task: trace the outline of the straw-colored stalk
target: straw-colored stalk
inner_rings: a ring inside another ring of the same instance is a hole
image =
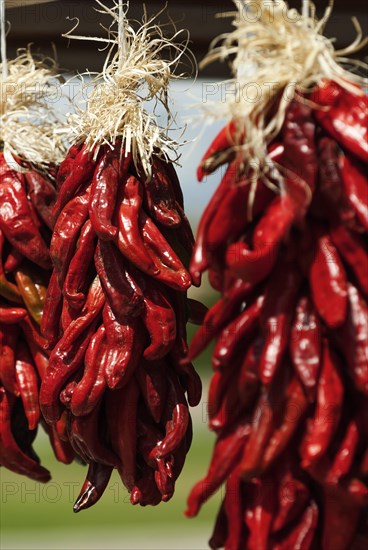
[[[22,160],[38,165],[44,165],[61,162],[65,154],[65,130],[55,114],[54,108],[54,100],[58,97],[60,89],[55,61],[48,58],[33,56],[30,47],[18,50],[16,59],[7,61],[7,77],[0,80],[0,143],[7,158],[10,159],[15,156]],[[0,74],[2,68],[0,64]]]
[[[154,21],[158,16],[149,19],[145,13],[143,23],[135,30],[125,15],[129,6],[125,4],[123,11],[117,3],[111,10],[96,0],[101,9],[96,11],[112,16],[113,24],[109,28],[107,38],[95,38],[72,35],[79,22],[65,36],[80,40],[95,40],[105,44],[108,51],[103,71],[83,86],[81,96],[86,98],[84,108],[76,107],[76,112],[67,118],[71,129],[71,141],[78,142],[83,141],[95,156],[102,145],[114,146],[117,139],[121,139],[126,153],[131,152],[137,169],[142,168],[145,174],[149,177],[151,173],[151,157],[153,152],[166,158],[170,152],[176,152],[178,144],[168,135],[173,119],[169,105],[169,83],[174,78],[180,78],[184,75],[175,75],[174,71],[187,47],[188,40],[187,35],[181,44],[175,42],[183,31],[177,31],[169,38],[164,36],[162,28]],[[161,103],[167,114],[167,126],[159,125],[155,112],[155,105]],[[146,110],[145,104],[152,101],[154,105],[151,113]]]

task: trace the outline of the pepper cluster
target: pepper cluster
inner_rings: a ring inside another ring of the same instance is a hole
[[[156,155],[152,157],[152,177],[150,181],[136,170],[130,154],[117,142],[114,147],[102,146],[94,157],[85,144],[71,147],[57,174],[59,193],[54,208],[56,220],[50,248],[54,268],[48,289],[41,328],[51,351],[48,369],[41,385],[40,400],[43,416],[50,425],[64,420],[67,438],[78,456],[89,465],[87,477],[74,508],[78,511],[89,507],[101,497],[115,467],[131,495],[132,504],[153,505],[170,499],[191,443],[191,423],[185,391],[191,406],[197,405],[201,395],[201,382],[192,365],[180,362],[187,353],[186,329],[188,306],[192,305],[192,318],[201,314],[201,307],[186,299],[186,291],[192,282],[186,268],[192,251],[194,239],[183,209],[183,195],[173,166]]]
[[[225,482],[226,491],[210,544],[211,548],[260,550],[265,549],[318,548],[339,550],[365,548],[368,542],[367,508],[368,500],[368,311],[367,307],[368,281],[367,233],[368,227],[368,184],[363,163],[367,163],[367,98],[359,90],[349,91],[332,82],[326,82],[307,96],[297,95],[288,107],[282,129],[276,139],[268,145],[268,155],[276,169],[266,187],[260,177],[254,186],[249,184],[251,170],[236,150],[236,135],[240,134],[235,120],[219,134],[202,160],[198,173],[199,180],[225,162],[228,168],[201,220],[190,270],[196,284],[207,268],[212,284],[223,296],[208,312],[190,347],[189,360],[197,356],[213,338],[217,339],[212,358],[214,372],[209,389],[208,408],[210,427],[218,436],[207,476],[194,487],[189,497],[187,515],[195,516],[204,502]],[[278,185],[280,173],[284,179],[277,197],[269,188]]]
[[[51,237],[52,222],[51,207],[56,195],[52,177],[54,170],[51,166],[49,175],[37,171],[31,166],[23,166],[22,171],[15,171],[0,152],[0,171],[1,175],[0,192],[0,318],[0,464],[19,474],[26,475],[38,481],[47,482],[50,478],[49,472],[41,466],[32,446],[40,420],[39,395],[40,381],[45,374],[49,358],[44,350],[45,342],[40,333],[39,327],[51,268],[51,263],[48,248]],[[69,444],[60,439],[58,427],[44,426],[49,435],[56,456],[61,462],[70,463],[73,459],[74,454]]]

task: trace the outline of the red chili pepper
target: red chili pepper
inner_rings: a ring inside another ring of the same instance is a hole
[[[118,467],[119,473],[124,484],[129,491],[132,491],[135,485],[137,473],[136,468],[137,430],[136,426],[137,410],[137,404],[139,397],[139,387],[133,377],[128,384],[124,388],[116,390],[110,393],[106,402],[107,422],[112,448],[120,460]]]
[[[178,448],[185,437],[189,421],[189,413],[187,403],[182,389],[176,377],[172,375],[169,370],[168,375],[168,385],[166,403],[164,414],[166,425],[165,437],[156,445],[152,452],[152,456],[159,458],[163,458],[167,456]]]
[[[343,438],[337,452],[334,457],[332,464],[327,476],[327,483],[337,484],[343,476],[347,476],[355,458],[355,455],[359,441],[359,429],[357,423],[357,421],[354,417],[349,423]]]
[[[313,547],[313,543],[315,540],[315,536],[317,531],[319,514],[317,505],[313,500],[310,505],[306,509],[299,521],[284,535],[281,542],[276,543],[273,547],[276,550],[287,550],[291,549],[296,550],[308,550]]]
[[[131,161],[131,153],[124,157],[124,151],[122,151],[119,142],[113,150],[109,150],[100,160],[93,175],[91,193],[91,198],[89,208],[89,214],[92,225],[98,237],[104,240],[112,240],[116,238],[118,233],[118,228],[112,225],[112,219],[116,204],[119,182],[125,180]]]
[[[97,322],[96,317],[89,322],[85,324],[82,331],[78,330],[79,334],[75,336],[70,344],[66,346],[60,341],[51,354],[48,368],[40,390],[40,401],[41,411],[46,421],[50,424],[54,424],[59,419],[61,412],[60,408],[59,395],[62,388],[70,377],[77,372],[83,363],[85,354],[89,344],[90,340],[94,333]],[[71,332],[74,332],[72,327]]]
[[[108,302],[118,321],[124,323],[128,316],[136,317],[143,311],[143,295],[141,290],[137,284],[132,281],[132,277],[127,273],[127,264],[119,251],[113,243],[100,241],[97,245],[95,255],[95,266],[98,274]]]
[[[24,187],[23,176],[9,169],[3,176],[0,188],[0,228],[10,243],[24,256],[44,269],[51,269],[51,262],[48,249],[39,231],[33,222],[30,207]]]
[[[349,285],[348,290],[349,306],[347,318],[344,324],[335,334],[337,344],[343,354],[350,371],[352,377],[358,390],[368,396],[368,309],[367,304],[362,297],[357,289],[353,285]]]
[[[288,385],[284,395],[284,401],[281,421],[273,433],[265,450],[263,456],[263,468],[269,468],[283,452],[300,426],[304,418],[308,405],[303,389],[297,378],[292,378]]]
[[[91,462],[88,467],[88,472],[86,478],[79,495],[73,507],[73,511],[77,513],[94,505],[102,496],[110,480],[113,468],[110,466],[95,462]]]
[[[229,368],[235,358],[240,346],[245,347],[247,340],[252,334],[257,326],[263,303],[263,296],[251,304],[222,331],[218,337],[212,356],[212,366],[214,370],[218,369]]]
[[[197,300],[190,298],[188,298],[187,302],[189,310],[188,322],[199,326],[203,324],[205,318],[208,312],[208,308],[202,303]]]
[[[63,163],[60,168],[61,173],[60,178],[58,174],[58,183],[60,186],[56,202],[53,207],[53,214],[56,219],[64,208],[71,200],[75,194],[82,186],[84,184],[90,180],[94,172],[97,161],[92,159],[92,153],[88,151],[88,147],[84,144],[78,152],[73,160],[73,162],[69,164],[69,160],[65,161],[67,165],[64,169]],[[68,172],[63,182],[61,182],[67,169],[68,166]]]
[[[58,278],[60,286],[62,289],[71,259],[74,255],[77,242],[80,235],[80,232],[88,217],[88,205],[90,192],[88,187],[83,194],[76,197],[68,202],[61,212],[56,222],[50,246],[50,253]]]
[[[109,388],[114,390],[127,384],[134,373],[139,361],[141,360],[142,352],[146,341],[145,336],[142,332],[142,327],[137,319],[126,319],[125,323],[119,323],[113,313],[109,305],[105,304],[103,311],[103,320],[106,331],[107,341],[107,346],[106,351],[101,360],[103,364],[106,381]]]
[[[307,432],[301,445],[300,449],[302,461],[302,468],[307,469],[321,457],[325,454],[338,427],[340,421],[344,392],[343,382],[339,373],[339,368],[337,358],[331,353],[328,342],[324,339],[323,342],[322,365],[318,384],[316,409],[313,418],[308,421]]]
[[[156,221],[165,226],[175,228],[182,224],[181,216],[176,207],[176,197],[170,180],[167,176],[166,172],[162,169],[161,165],[154,161],[152,178],[144,180],[145,196],[145,202],[149,213]]]
[[[161,290],[146,277],[136,273],[135,278],[143,292],[143,296],[144,308],[141,317],[143,321],[150,338],[150,344],[144,351],[144,358],[150,361],[162,358],[170,351],[174,344],[176,337],[176,320],[175,313],[163,290]]]
[[[239,397],[244,407],[248,407],[256,396],[260,385],[259,372],[259,363],[264,343],[264,340],[262,336],[258,336],[250,346],[249,346],[239,371],[238,390]]]
[[[41,333],[46,340],[48,349],[52,349],[60,338],[60,330],[59,321],[62,310],[63,296],[61,288],[58,281],[57,272],[53,270],[49,283],[40,327]]]
[[[194,335],[191,341],[187,360],[191,361],[201,353],[207,346],[219,333],[231,320],[233,316],[239,309],[239,305],[246,297],[250,293],[251,287],[248,282],[238,279],[231,288],[227,291],[226,295],[213,305],[206,314],[203,324]]]
[[[291,183],[297,184],[294,177],[306,183],[312,193],[315,189],[317,172],[317,158],[315,141],[315,134],[316,128],[312,113],[311,107],[302,103],[302,98],[292,101],[286,112],[285,121],[281,132],[284,150],[280,163],[283,167],[292,172],[292,175],[287,174],[287,180]],[[303,197],[308,200],[308,192]],[[304,202],[302,197],[301,205]],[[311,195],[309,195],[310,201]]]
[[[225,545],[226,550],[239,550],[242,546],[245,537],[244,536],[245,527],[243,519],[243,513],[244,505],[242,481],[237,470],[235,470],[229,477],[227,481],[225,497],[224,501],[228,524],[230,527],[226,540]]]
[[[203,156],[197,171],[197,179],[201,182],[204,176],[210,174],[218,167],[227,162],[231,162],[235,154],[234,152],[229,152],[230,148],[235,146],[236,142],[235,140],[236,134],[236,123],[232,121],[224,127],[218,134],[213,141]]]
[[[74,416],[82,416],[87,415],[93,411],[99,404],[105,391],[106,385],[104,366],[101,362],[101,356],[106,347],[105,325],[101,325],[97,331],[91,339],[85,355],[83,376],[74,389],[72,395],[70,406],[71,411]]]
[[[69,149],[65,158],[61,163],[57,171],[56,180],[56,186],[57,190],[59,190],[67,177],[69,176],[73,169],[74,161],[78,153],[81,149],[82,145],[72,145]]]
[[[310,270],[309,280],[314,303],[320,316],[329,327],[334,328],[342,325],[346,317],[348,300],[347,291],[347,280],[344,268],[330,237],[326,234],[321,233],[316,235],[316,252]]]
[[[186,517],[193,517],[197,515],[201,507],[222,484],[227,478],[238,462],[244,447],[244,445],[248,438],[251,431],[251,424],[249,418],[242,418],[232,428],[228,433],[220,435],[216,442],[211,461],[206,477],[197,483],[192,489],[187,502],[187,509],[185,513]]]
[[[301,281],[301,276],[297,269],[290,263],[280,263],[266,289],[263,305],[260,316],[260,322],[265,341],[260,361],[259,369],[261,381],[265,384],[270,384],[281,365],[288,345],[292,320],[294,314],[297,296]]]
[[[334,225],[330,230],[330,237],[337,250],[350,269],[352,270],[359,285],[360,290],[368,297],[368,256],[362,240],[359,236],[349,232],[344,226],[340,225]]]
[[[57,426],[60,421],[59,420],[55,426],[50,426],[43,421],[43,427],[47,433],[55,456],[58,461],[64,464],[71,464],[75,458],[75,454],[68,440],[63,440],[60,436]]]
[[[27,313],[26,309],[19,307],[6,306],[1,304],[0,307],[0,323],[4,324],[9,325],[15,324],[19,322],[27,316]]]
[[[151,275],[176,290],[183,291],[187,290],[191,284],[190,276],[179,258],[158,229],[149,217],[145,215],[142,210],[140,214],[140,221],[143,239],[146,246],[157,269],[156,273]]]
[[[15,351],[19,335],[19,327],[16,325],[0,325],[0,380],[6,391],[16,396],[20,396],[20,390],[16,379],[15,364]]]
[[[48,228],[52,230],[54,225],[54,218],[52,214],[52,206],[56,199],[56,190],[46,176],[35,170],[26,171],[25,177],[28,189],[28,195],[38,215]]]
[[[18,303],[22,303],[22,300],[18,290],[17,286],[7,280],[5,274],[2,260],[4,244],[5,244],[5,238],[3,233],[0,229],[0,296],[12,302]]]
[[[293,524],[300,516],[305,509],[310,498],[310,491],[306,484],[300,479],[296,473],[295,463],[293,463],[291,453],[288,454],[279,464],[277,468],[278,489],[277,490],[279,504],[277,514],[273,517],[272,530],[273,534]]]
[[[92,227],[90,220],[87,220],[83,226],[76,246],[76,250],[73,257],[70,262],[63,286],[63,293],[71,307],[78,309],[83,307],[86,299],[85,288],[89,281],[89,275],[91,271],[91,264],[95,250],[95,241],[96,235]]]
[[[267,550],[269,547],[269,537],[272,525],[272,521],[276,510],[275,495],[275,484],[272,476],[267,476],[262,478],[253,480],[247,488],[246,508],[244,518],[245,523],[249,530],[249,534],[247,540],[247,550]]]
[[[368,184],[365,166],[355,158],[348,156],[341,156],[341,167],[343,188],[347,199],[366,231],[368,230]]]
[[[297,306],[290,337],[289,349],[291,358],[296,374],[303,385],[311,402],[315,401],[315,391],[317,386],[321,355],[321,335],[322,329],[318,318],[315,312],[313,305],[308,297],[304,296],[299,301]]]
[[[359,157],[364,161],[368,161],[368,117],[367,112],[368,100],[363,91],[358,86],[355,93],[342,87],[334,81],[324,81],[315,91],[312,95],[311,99],[320,107],[314,111],[314,115],[317,121],[340,145]]]
[[[119,228],[118,241],[118,246],[122,254],[139,269],[152,276],[159,274],[159,269],[155,266],[153,261],[143,240],[139,225],[139,217],[142,206],[142,197],[143,191],[140,183],[134,176],[130,176],[125,183],[123,196],[118,215]]]
[[[167,377],[167,371],[166,364],[162,361],[151,361],[147,363],[141,360],[135,372],[135,376],[139,385],[141,393],[147,408],[155,422],[159,423],[162,417],[166,399],[168,382]]]
[[[50,480],[50,473],[21,449],[12,432],[11,422],[12,414],[16,401],[14,396],[8,394],[4,388],[0,387],[0,452],[0,464],[5,467],[16,473],[27,476],[37,481],[44,483]]]
[[[295,217],[294,209],[291,200],[288,195],[283,195],[274,199],[257,225],[253,234],[253,250],[250,250],[248,246],[243,242],[239,242],[229,245],[226,252],[226,264],[231,273],[235,276],[241,278],[254,285],[269,275],[276,262],[280,243],[287,235]]]
[[[100,406],[98,406],[88,415],[76,417],[70,414],[68,426],[69,436],[70,441],[75,451],[84,459],[89,463],[93,461],[110,466],[117,467],[118,463],[118,458],[113,451],[105,445],[99,425]]]
[[[202,273],[208,268],[209,264],[207,254],[207,233],[214,216],[229,190],[234,184],[237,181],[240,162],[238,161],[234,161],[229,165],[221,182],[204,212],[201,218],[197,232],[197,236],[190,266],[190,273],[192,277],[193,283],[196,287],[200,285],[201,277]]]
[[[32,358],[28,350],[24,344],[18,342],[16,354],[15,368],[17,384],[20,391],[20,396],[22,400],[25,414],[28,421],[29,430],[33,430],[37,427],[40,417],[40,412],[38,400],[38,388],[39,384],[38,377],[33,364]]]

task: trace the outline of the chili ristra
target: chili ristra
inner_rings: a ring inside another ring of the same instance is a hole
[[[363,162],[366,158],[366,98],[358,88],[356,94],[330,82],[309,94],[297,95],[287,108],[282,127],[271,143],[264,144],[270,157],[274,150],[275,169],[283,178],[277,195],[267,187],[272,174],[251,184],[252,170],[241,159],[241,152],[248,144],[239,119],[235,119],[222,130],[203,157],[197,174],[200,180],[221,165],[227,165],[225,175],[203,214],[189,270],[196,283],[208,269],[210,283],[222,296],[208,311],[189,348],[186,361],[192,361],[215,339],[212,355],[213,376],[209,386],[208,405],[209,426],[217,438],[207,477],[195,485],[188,499],[187,516],[195,516],[204,502],[224,483],[225,491],[210,544],[211,548],[240,549],[347,549],[367,546],[367,465],[365,415],[368,382],[367,315],[368,256],[366,247],[368,183]]]

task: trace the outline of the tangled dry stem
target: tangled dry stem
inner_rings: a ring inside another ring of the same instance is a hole
[[[5,79],[1,77],[0,88],[0,140],[7,158],[18,157],[22,160],[41,166],[59,162],[65,157],[65,147],[66,129],[54,112],[52,99],[58,95],[60,89],[58,79],[56,62],[49,58],[31,55],[31,45],[26,48],[18,50],[16,59],[7,61],[7,75]]]
[[[243,152],[245,164],[254,172],[255,165],[266,183],[271,184],[270,173],[278,180],[278,185],[282,190],[283,180],[282,175],[273,164],[267,153],[267,146],[278,134],[284,122],[286,110],[291,101],[317,85],[324,79],[335,81],[355,94],[360,92],[356,85],[364,86],[366,80],[343,67],[348,65],[360,67],[362,63],[342,57],[356,52],[367,44],[367,38],[363,38],[361,29],[356,19],[352,19],[357,32],[356,40],[348,47],[339,51],[334,49],[333,40],[324,36],[323,32],[332,10],[332,1],[327,9],[323,18],[318,20],[312,5],[311,14],[305,18],[281,0],[272,3],[261,0],[234,0],[239,11],[220,15],[224,17],[233,16],[235,30],[214,40],[206,57],[199,66],[203,67],[214,61],[231,59],[233,78],[226,82],[228,89],[235,90],[230,100],[216,105],[215,110],[211,102],[205,107],[218,118],[226,118],[234,120],[237,131],[235,136],[233,150]],[[242,140],[241,136],[246,136],[246,140]]]
[[[123,10],[118,4],[110,9],[97,0],[101,13],[110,15],[113,21],[107,32],[107,38],[95,38],[72,35],[79,22],[65,36],[80,40],[93,40],[104,43],[108,50],[102,73],[93,77],[91,81],[83,86],[82,95],[88,97],[83,108],[76,108],[76,112],[69,117],[68,122],[71,128],[71,140],[75,142],[84,141],[89,149],[96,155],[102,144],[113,146],[117,139],[121,138],[126,152],[131,152],[137,169],[141,167],[147,176],[151,175],[151,157],[153,152],[167,158],[170,152],[177,154],[178,143],[169,137],[169,133],[174,119],[169,106],[169,83],[174,78],[183,78],[183,74],[175,75],[175,70],[183,54],[187,52],[188,38],[186,34],[181,43],[177,43],[178,38],[183,36],[183,31],[177,31],[174,25],[174,34],[169,38],[164,36],[162,28],[155,21],[160,14],[148,19],[146,12],[142,23],[136,31],[125,15],[129,7],[126,3]],[[159,125],[155,109],[160,102],[167,114],[167,126]],[[145,104],[152,101],[154,105],[151,113],[145,109]]]

